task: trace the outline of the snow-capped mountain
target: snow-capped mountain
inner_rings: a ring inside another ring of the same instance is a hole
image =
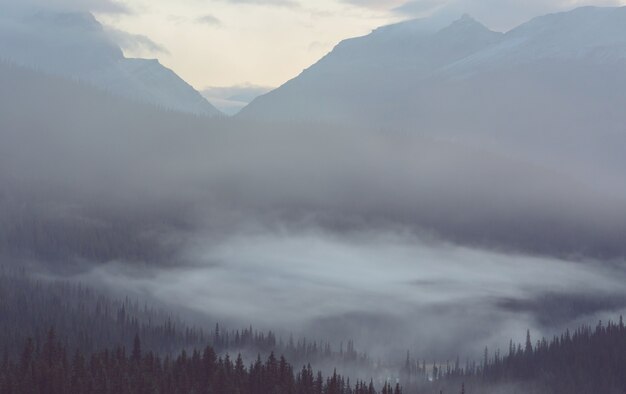
[[[0,59],[46,72],[76,79],[92,84],[113,94],[139,101],[150,103],[169,110],[210,116],[219,115],[219,111],[208,102],[192,87],[171,70],[163,66],[157,60],[125,58],[119,46],[92,15],[87,13],[64,13],[40,12],[0,17]]]
[[[411,21],[378,29],[367,36],[344,41],[323,59],[283,86],[253,101],[239,116],[256,119],[311,120],[337,122],[382,130],[407,132],[484,148],[527,159],[574,174],[583,174],[593,181],[600,178],[619,179],[625,166],[626,124],[626,32],[626,7],[586,7],[536,18],[504,34],[493,32],[467,15],[440,30],[423,28],[429,21]]]
[[[241,112],[241,116],[275,119],[317,119],[341,121],[352,119],[362,119],[363,114],[375,114],[389,105],[388,98],[406,96],[407,83],[426,79],[439,69],[499,42],[502,35],[491,31],[470,17],[466,15],[441,29],[441,21],[415,20],[379,28],[367,36],[345,40],[338,44],[334,50],[300,75],[276,90],[255,100]]]
[[[607,65],[614,63],[622,63],[626,61],[626,7],[617,8],[605,7],[581,7],[569,12],[551,14],[536,18],[506,33],[501,42],[487,49],[473,54],[457,63],[448,67],[451,73],[460,73],[464,71],[510,67],[544,61],[582,61]]]
[[[473,79],[485,84],[478,87],[478,94],[508,94],[506,86],[489,83],[488,73],[503,77],[521,72],[522,67],[541,71],[525,77],[546,80],[554,79],[550,73],[555,71],[557,80],[564,78],[560,63],[568,63],[566,70],[588,72],[594,67],[613,67],[626,64],[626,7],[614,8],[583,7],[572,11],[538,17],[504,34],[491,31],[467,15],[442,28],[440,19],[435,22],[428,19],[410,21],[380,28],[366,36],[343,41],[321,60],[281,87],[255,100],[239,116],[270,119],[318,119],[370,124],[416,126],[428,121],[429,116],[416,119],[415,114],[424,103],[464,84]],[[608,79],[606,69],[598,70],[598,82]],[[457,96],[447,95],[445,99],[455,103]]]

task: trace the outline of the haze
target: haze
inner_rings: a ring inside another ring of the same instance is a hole
[[[485,346],[505,349],[510,338],[523,343],[527,330],[550,337],[578,325],[614,318],[626,311],[626,187],[624,183],[626,125],[626,9],[617,2],[538,1],[418,1],[296,0],[72,1],[0,1],[0,133],[0,263],[43,281],[70,281],[115,297],[134,297],[206,327],[256,327],[277,332],[281,338],[306,337],[335,344],[355,340],[358,347],[391,371],[409,350],[423,359],[441,361],[459,357],[479,358]],[[343,364],[347,371],[365,379],[371,370]]]

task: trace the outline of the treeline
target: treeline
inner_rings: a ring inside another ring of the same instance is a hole
[[[162,148],[167,137],[171,148],[179,156],[183,149],[174,149],[193,135],[207,134],[222,127],[226,120],[179,113],[132,100],[120,98],[80,81],[48,75],[39,71],[21,67],[0,59],[0,185],[0,250],[3,254],[40,260],[50,264],[66,265],[70,262],[86,261],[100,263],[116,260],[130,262],[168,263],[180,251],[172,236],[163,243],[163,234],[176,235],[190,230],[194,224],[184,203],[157,198],[159,186],[149,182],[147,174],[130,179],[131,169],[146,161],[158,166],[158,157],[166,154]],[[19,91],[19,95],[8,94]]]
[[[266,333],[253,330],[252,326],[246,329],[240,330],[221,331],[218,323],[210,335],[212,347],[219,352],[225,352],[235,350],[245,350],[264,353],[275,352],[285,355],[290,361],[301,362],[331,361],[341,363],[351,363],[364,366],[369,365],[370,361],[366,353],[359,353],[355,348],[354,342],[350,339],[346,343],[346,348],[341,342],[338,349],[327,342],[310,341],[305,338],[295,339],[291,335],[287,341],[277,337],[271,330]]]
[[[433,366],[430,374],[420,375],[421,379],[403,382],[408,392],[431,393],[476,393],[537,394],[622,394],[626,392],[626,329],[621,316],[618,322],[598,323],[595,327],[583,326],[572,332],[568,331],[549,340],[544,338],[533,343],[529,331],[524,345],[510,343],[508,351],[504,355],[498,350],[491,353],[486,348],[481,363],[472,362],[461,367],[457,361],[455,365]]]
[[[6,355],[0,364],[0,393],[8,394],[46,393],[51,394],[86,394],[90,393],[105,394],[170,394],[204,394],[376,394],[373,383],[357,382],[353,385],[335,372],[325,379],[319,371],[316,375],[309,364],[296,373],[284,357],[276,358],[272,352],[264,363],[260,357],[246,368],[240,354],[233,362],[228,355],[220,358],[209,345],[201,352],[194,350],[189,354],[184,351],[174,358],[167,356],[163,358],[153,352],[142,352],[140,337],[135,335],[130,355],[123,346],[87,355],[78,349],[70,356],[62,343],[56,338],[54,330],[49,330],[45,341],[40,346],[28,338],[17,361],[13,362]],[[401,394],[402,388],[385,383],[380,394]]]
[[[347,346],[332,346],[328,343],[309,340],[305,338],[284,340],[271,331],[265,332],[251,328],[226,330],[217,325],[212,329],[187,325],[181,318],[163,310],[129,298],[112,299],[86,286],[62,281],[33,279],[28,273],[4,268],[0,265],[0,352],[5,351],[12,359],[19,356],[22,344],[29,336],[36,342],[44,342],[49,327],[55,327],[59,338],[70,351],[79,349],[86,354],[118,346],[130,347],[136,332],[140,335],[144,349],[159,354],[176,354],[183,349],[201,348],[209,344],[217,353],[240,352],[247,356],[268,355],[272,352],[284,355],[291,363],[322,363],[340,366],[349,364],[352,368],[365,367],[371,364],[366,354],[356,352],[353,341],[347,341]]]
[[[72,379],[76,380],[84,367],[90,374],[83,382],[91,382],[86,392],[111,392],[109,387],[133,390],[132,382],[147,374],[150,392],[170,392],[168,387],[183,387],[186,392],[197,392],[196,362],[204,356],[193,349],[203,349],[208,345],[216,357],[217,372],[222,368],[224,376],[239,368],[237,364],[253,364],[246,370],[249,387],[260,365],[265,366],[274,354],[283,355],[285,364],[323,366],[328,374],[335,367],[352,377],[359,376],[363,379],[375,378],[381,385],[386,378],[398,376],[405,392],[423,394],[455,393],[558,394],[625,393],[626,389],[626,330],[623,320],[581,327],[550,339],[543,339],[533,342],[529,333],[524,344],[510,344],[507,352],[485,350],[482,360],[438,364],[415,360],[407,353],[403,369],[396,365],[390,370],[400,373],[390,373],[387,367],[378,367],[363,354],[356,351],[352,340],[336,348],[327,343],[291,338],[285,341],[271,331],[266,332],[255,330],[251,327],[239,330],[226,330],[217,325],[211,330],[193,327],[167,312],[127,298],[118,300],[107,297],[87,287],[62,281],[35,280],[28,273],[5,270],[0,265],[0,360],[3,370],[1,393],[24,384],[37,384],[55,374],[54,382],[63,382],[61,392],[73,392]],[[351,386],[330,374],[315,390],[323,389],[323,393],[359,394],[371,392],[369,383]],[[319,393],[297,385],[300,379],[318,378],[310,367],[292,374],[284,383],[295,393]],[[135,336],[141,339],[141,374],[135,376],[125,350],[138,348]],[[107,389],[96,389],[109,374],[125,374],[122,380],[106,384]],[[224,393],[249,393],[224,377],[229,385]],[[54,367],[42,361],[50,359],[50,347],[59,354]],[[232,362],[227,354],[239,354],[242,360]],[[49,327],[54,327],[57,334],[50,338]],[[390,394],[389,385],[384,385],[383,394]],[[269,359],[262,364],[258,356]]]
[[[80,198],[60,200],[54,200],[64,185],[49,185],[43,182],[27,191],[20,190],[20,182],[5,180],[0,172],[0,178],[6,189],[0,193],[0,250],[10,257],[45,261],[49,264],[62,267],[82,261],[87,261],[100,263],[117,260],[140,262],[165,263],[173,259],[179,245],[162,243],[159,238],[160,234],[175,228],[177,224],[174,220],[152,212],[142,212],[138,211],[121,213],[106,210],[81,207],[75,208],[81,204]],[[47,196],[45,200],[39,196]]]
[[[24,342],[29,336],[36,342],[41,342],[45,339],[47,330],[54,326],[60,338],[69,349],[80,349],[87,354],[103,349],[121,345],[130,346],[136,333],[140,333],[146,349],[159,353],[179,352],[183,348],[195,346],[200,343],[206,343],[208,336],[201,329],[187,326],[178,318],[164,311],[129,299],[112,299],[86,286],[60,281],[32,278],[27,272],[18,272],[0,267],[0,351],[6,350],[10,357],[17,357]]]

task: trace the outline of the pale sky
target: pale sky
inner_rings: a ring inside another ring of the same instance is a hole
[[[165,49],[158,54],[138,47],[124,52],[130,57],[158,57],[163,64],[173,69],[198,89],[208,86],[225,86],[249,83],[265,86],[278,86],[296,75],[324,55],[344,38],[366,34],[375,27],[401,20],[402,16],[381,8],[361,7],[333,0],[319,0],[299,3],[275,0],[271,1],[256,0],[128,0],[131,14],[98,14],[98,19],[105,24],[135,34],[146,35]]]
[[[126,56],[156,58],[198,89],[213,86],[226,86],[250,84],[273,87],[278,86],[297,75],[328,52],[342,39],[366,34],[376,27],[432,12],[439,7],[452,7],[460,12],[468,12],[491,28],[497,30],[506,30],[535,16],[550,12],[568,9],[583,5],[613,5],[626,4],[625,0],[343,0],[88,0],[81,4],[90,4],[90,9],[105,26],[148,39],[127,41],[123,44]],[[73,0],[48,0],[65,4]]]

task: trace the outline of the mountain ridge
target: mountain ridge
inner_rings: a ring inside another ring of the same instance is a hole
[[[325,118],[325,114],[336,114],[338,103],[334,96],[343,94],[350,79],[359,80],[363,83],[374,83],[381,79],[403,87],[423,78],[425,71],[431,71],[425,76],[441,78],[462,76],[481,71],[471,69],[490,65],[500,58],[519,63],[555,58],[617,62],[626,61],[626,33],[626,12],[626,7],[581,7],[574,10],[537,17],[505,33],[493,32],[466,14],[450,24],[440,28],[440,22],[430,24],[428,20],[416,19],[378,28],[365,36],[343,40],[330,52],[295,78],[266,95],[254,100],[240,112],[239,116],[273,120],[300,118],[297,109],[305,114],[310,108],[306,108],[305,102],[319,105],[319,101],[327,100],[334,104],[318,109],[311,117]],[[356,90],[357,101],[366,93],[373,94],[385,90],[385,86],[376,85],[376,89]],[[321,93],[318,85],[328,85],[329,89],[322,97],[314,97]],[[452,51],[449,57],[436,58],[444,49]],[[300,83],[307,89],[295,92],[290,91]],[[375,70],[368,75],[358,74],[363,69]],[[353,113],[348,112],[345,117],[348,121]],[[395,74],[400,76],[394,80],[388,77]],[[500,67],[513,65],[496,63]],[[329,119],[341,118],[340,114]],[[589,19],[589,24],[580,22]],[[282,104],[287,108],[281,112]],[[298,100],[302,104],[297,108]]]
[[[221,112],[214,107],[197,91],[173,71],[165,67],[156,59],[126,58],[121,49],[94,16],[88,12],[70,13],[40,12],[27,14],[11,19],[0,19],[0,52],[5,60],[24,66],[61,76],[84,81],[115,95],[149,103],[165,109],[207,116],[221,116]]]

